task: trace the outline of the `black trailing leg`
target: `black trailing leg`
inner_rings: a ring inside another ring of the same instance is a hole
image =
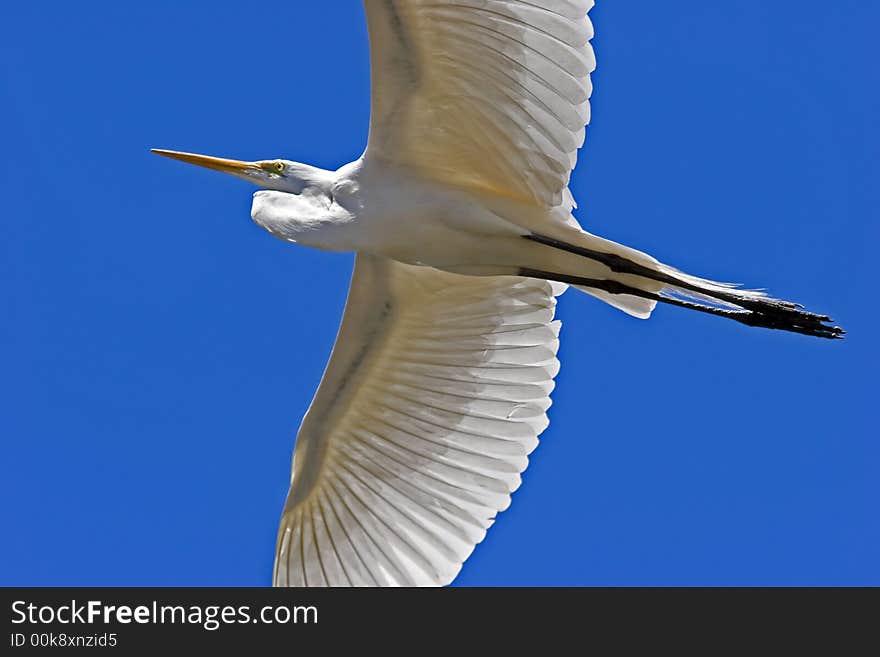
[[[519,268],[519,274],[526,277],[545,279],[601,290],[611,294],[626,294],[723,317],[751,326],[782,330],[818,337],[833,339],[842,338],[845,332],[841,327],[827,325],[832,321],[828,316],[805,312],[799,304],[767,298],[741,297],[735,291],[719,292],[704,289],[660,272],[654,271],[615,255],[596,252],[566,245],[564,250],[580,254],[607,265],[614,271],[641,276],[718,299],[726,303],[735,305],[742,309],[722,308],[643,290],[609,279],[593,279],[528,268]],[[533,240],[546,243],[545,238]]]

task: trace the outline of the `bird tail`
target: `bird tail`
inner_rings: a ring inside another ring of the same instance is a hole
[[[788,331],[824,338],[841,338],[845,332],[840,327],[832,325],[828,316],[805,311],[800,304],[770,297],[762,291],[743,289],[735,284],[723,283],[690,275],[662,263],[642,252],[579,230],[567,230],[563,235],[553,236],[531,233],[523,237],[538,246],[532,250],[536,266],[520,267],[519,275],[568,283],[636,317],[648,318],[658,302],[724,317],[747,325]]]

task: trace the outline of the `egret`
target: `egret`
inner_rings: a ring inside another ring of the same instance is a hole
[[[278,532],[273,585],[444,585],[450,583],[510,498],[548,421],[546,414],[556,373],[559,321],[554,319],[556,299],[569,285],[638,318],[648,318],[659,301],[750,325],[836,339],[845,333],[828,318],[759,292],[686,274],[642,252],[584,231],[572,215],[576,204],[567,186],[590,118],[591,73],[595,68],[589,12],[594,0],[364,0],[371,53],[371,115],[367,146],[361,157],[333,172],[283,159],[243,161],[158,149],[155,153],[237,176],[262,188],[253,195],[252,219],[276,238],[310,247],[357,254],[348,299],[331,357],[296,438],[289,491]]]

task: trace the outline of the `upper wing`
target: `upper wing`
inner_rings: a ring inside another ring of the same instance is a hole
[[[371,47],[372,107],[367,155],[412,168],[445,182],[475,187],[545,206],[573,203],[566,187],[590,116],[591,73],[596,65],[591,45],[592,26],[587,15],[594,0],[364,0]]]
[[[554,320],[555,298],[566,287],[534,279],[466,277],[358,254],[345,314],[330,362],[297,437],[291,486],[279,529],[274,574],[274,585],[440,585],[450,583],[498,513],[506,508],[544,428],[556,371],[559,322]]]

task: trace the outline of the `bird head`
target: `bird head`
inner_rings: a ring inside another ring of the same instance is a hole
[[[299,194],[312,184],[319,183],[322,177],[323,170],[303,164],[281,159],[249,161],[244,161],[162,149],[150,149],[153,153],[188,163],[233,175],[247,181],[264,189]]]
[[[331,190],[334,179],[334,173],[304,164],[283,159],[244,161],[162,149],[152,149],[153,153],[188,163],[230,174],[259,186],[262,190],[255,193],[251,216],[255,222],[274,236],[287,241],[299,242],[319,248],[333,248],[332,244],[323,243],[320,228],[347,220],[349,216],[342,208],[333,204]],[[331,206],[335,206],[335,212],[331,212]]]

